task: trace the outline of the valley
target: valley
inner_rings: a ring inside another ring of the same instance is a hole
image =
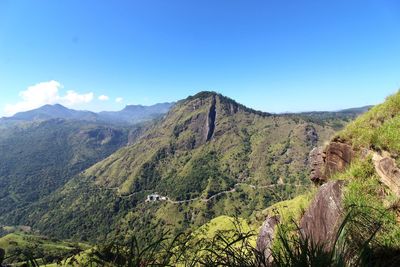
[[[0,143],[11,152],[3,161],[3,173],[0,178],[4,185],[2,210],[0,225],[28,225],[36,232],[48,237],[87,243],[101,243],[113,236],[122,240],[134,235],[141,240],[154,238],[167,230],[173,235],[187,231],[193,231],[212,220],[221,216],[239,217],[249,221],[255,230],[260,224],[260,215],[265,208],[308,192],[312,186],[309,177],[309,153],[314,147],[323,145],[340,129],[367,109],[363,108],[333,113],[325,112],[290,114],[272,114],[255,111],[215,92],[202,92],[175,103],[164,117],[138,124],[117,124],[66,118],[36,119],[7,127],[1,133]],[[29,155],[30,163],[18,154],[18,158],[9,156],[19,151],[18,144],[35,143],[32,152],[38,160],[37,167],[41,172],[34,176],[35,172],[25,168],[23,170],[32,176],[19,176],[17,166],[35,166]],[[58,154],[55,150],[72,152],[66,158],[57,158],[63,167],[70,171],[75,161],[80,164],[76,171],[63,176],[57,173],[49,173],[47,180],[43,179],[42,170],[59,171],[61,166],[47,163],[43,158]],[[11,178],[11,172],[25,183],[17,182],[23,189],[31,194],[36,190],[37,194],[23,201],[17,194],[26,197],[17,187],[6,184]],[[38,183],[50,183],[55,184],[43,191]],[[146,201],[151,194],[155,194],[160,200]],[[71,142],[55,142],[54,136]],[[22,133],[15,137],[14,131]]]

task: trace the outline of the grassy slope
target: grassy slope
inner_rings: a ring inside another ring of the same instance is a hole
[[[371,207],[377,222],[382,223],[383,230],[378,234],[377,238],[380,243],[388,247],[400,249],[400,225],[398,224],[400,211],[398,204],[398,198],[385,186],[379,182],[379,178],[375,172],[371,158],[365,159],[360,158],[354,161],[347,171],[337,175],[336,179],[346,179],[349,181],[345,192],[345,206],[348,211],[352,206],[365,207],[365,212],[371,212]],[[388,97],[384,103],[373,108],[338,134],[337,138],[341,139],[352,144],[357,151],[365,148],[377,151],[387,151],[399,164],[400,146],[400,92]]]
[[[40,258],[40,262],[46,261],[49,263],[66,258],[70,255],[75,255],[78,251],[90,248],[87,244],[64,241],[54,239],[50,239],[46,237],[28,233],[19,231],[16,232],[10,233],[0,238],[0,248],[4,249],[6,253],[6,262],[10,263],[21,262],[30,258]]]
[[[338,134],[338,137],[352,144],[356,148],[369,148],[377,150],[385,150],[391,153],[393,157],[397,158],[400,154],[400,137],[399,133],[400,125],[400,92],[399,92],[387,98],[387,99],[383,104],[375,106],[368,112],[352,123],[344,130]]]

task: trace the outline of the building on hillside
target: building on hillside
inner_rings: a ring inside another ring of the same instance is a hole
[[[156,193],[152,194],[151,194],[147,196],[146,201],[147,202],[152,202],[163,201],[167,201],[168,199],[168,197],[162,196]]]

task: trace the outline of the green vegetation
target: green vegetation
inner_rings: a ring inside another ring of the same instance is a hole
[[[378,233],[376,239],[379,244],[395,250],[400,249],[400,227],[398,223],[399,214],[398,197],[380,182],[370,158],[364,159],[358,158],[352,164],[344,173],[337,174],[335,178],[348,180],[345,193],[345,204],[346,210],[356,205],[360,209],[365,208],[373,217],[374,222],[382,225],[383,230]],[[338,138],[343,139],[352,144],[358,150],[365,148],[377,151],[387,151],[398,161],[399,159],[400,147],[399,131],[400,127],[400,91],[394,95],[388,97],[384,103],[373,108],[368,112],[352,123],[343,131],[338,134]]]
[[[345,172],[336,175],[335,179],[343,179],[347,181],[344,194],[344,208],[348,212],[356,206],[358,211],[364,214],[368,214],[368,221],[359,221],[357,225],[363,225],[368,226],[371,224],[379,224],[381,228],[375,239],[378,244],[393,249],[400,250],[400,226],[397,218],[399,210],[397,197],[386,187],[380,183],[376,173],[371,159],[365,160],[356,160]],[[363,230],[359,227],[348,230],[352,236],[366,234],[366,229]]]
[[[400,91],[390,97],[382,104],[376,106],[346,127],[346,129],[339,133],[338,137],[351,143],[356,148],[369,148],[377,150],[388,150],[394,157],[398,157],[400,150],[400,138],[398,132],[400,125]]]
[[[277,234],[274,241],[282,245],[272,248],[271,260],[274,266],[333,266],[337,267],[342,266],[397,266],[400,261],[398,254],[399,250],[387,247],[379,243],[377,235],[382,232],[382,223],[374,220],[377,218],[374,213],[371,214],[372,209],[361,208],[354,205],[345,215],[335,235],[332,246],[326,247],[325,244],[317,244],[313,242],[312,237],[304,235],[301,229],[297,225],[295,221],[291,223],[297,227],[293,230],[287,231],[286,225],[278,225]]]
[[[169,228],[173,234],[190,229],[194,229],[221,215],[239,216],[245,219],[252,218],[267,207],[277,202],[292,198],[307,191],[310,185],[307,175],[307,160],[309,151],[316,145],[321,145],[333,135],[334,131],[333,125],[339,123],[346,124],[349,114],[337,115],[332,121],[320,124],[296,115],[274,115],[256,112],[218,94],[206,92],[177,103],[163,120],[158,121],[138,138],[136,142],[115,152],[110,156],[94,165],[59,188],[55,193],[43,198],[26,208],[20,208],[16,211],[0,217],[4,224],[22,225],[30,225],[44,234],[61,238],[73,238],[82,240],[99,241],[111,235],[128,236],[136,236],[141,240]],[[147,195],[156,192],[170,200],[151,203],[144,202]],[[215,114],[209,111],[215,109]]]
[[[12,150],[0,163],[0,185],[5,185],[1,201],[5,200],[4,212],[0,217],[0,223],[11,225],[29,225],[42,234],[63,239],[83,240],[100,244],[89,249],[81,246],[79,251],[69,250],[74,245],[57,243],[28,248],[26,252],[38,250],[39,254],[19,253],[21,261],[40,258],[43,250],[50,253],[59,245],[62,251],[65,264],[104,266],[138,266],[156,264],[175,266],[258,266],[267,263],[268,259],[254,249],[257,229],[266,215],[280,213],[284,225],[292,227],[279,231],[281,238],[273,246],[284,252],[286,240],[298,240],[297,229],[291,222],[298,220],[312,198],[307,165],[308,152],[315,146],[321,145],[358,113],[275,115],[254,111],[223,96],[210,92],[204,92],[177,103],[164,119],[157,121],[145,131],[132,132],[125,128],[58,120],[47,121],[0,133],[0,148]],[[145,202],[146,196],[156,192],[169,199],[156,202]],[[130,136],[131,144],[120,149]],[[32,165],[23,167],[31,159]],[[35,148],[27,143],[38,143]],[[234,222],[230,217],[241,217]],[[10,177],[16,184],[9,184]]]
[[[72,256],[89,247],[89,246],[81,243],[77,243],[62,241],[19,231],[18,232],[14,232],[0,238],[0,246],[4,251],[4,255],[3,259],[5,264],[13,264],[25,262],[29,264],[34,263],[35,265],[61,262],[62,260]]]
[[[272,205],[263,211],[256,217],[264,217],[278,215],[283,225],[294,221],[298,221],[301,217],[311,201],[315,193],[315,189],[312,189],[308,192],[300,195],[292,199],[283,201],[277,203]]]
[[[67,181],[86,168],[109,155],[128,142],[128,129],[93,123],[75,121],[55,120],[29,123],[7,128],[0,132],[0,218],[5,214],[27,206],[50,194],[64,185]]]
[[[373,108],[368,112],[350,124],[335,137],[335,141],[343,141],[353,145],[356,152],[356,157],[351,164],[344,172],[338,173],[330,179],[346,180],[343,195],[344,217],[343,222],[336,236],[335,244],[329,251],[310,242],[309,237],[303,236],[297,225],[299,220],[295,218],[291,222],[286,220],[277,228],[278,238],[274,241],[273,252],[274,263],[278,266],[397,266],[400,262],[399,254],[400,248],[399,200],[397,196],[381,183],[372,161],[371,156],[367,156],[364,149],[390,152],[391,156],[398,159],[399,152],[400,106],[400,92],[388,98],[386,102]]]

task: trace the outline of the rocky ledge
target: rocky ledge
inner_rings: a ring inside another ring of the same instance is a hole
[[[355,153],[351,145],[338,141],[334,141],[324,148],[319,147],[313,149],[310,153],[309,159],[311,171],[310,179],[316,184],[322,184],[328,181],[331,176],[337,172],[343,171],[351,162],[354,157]]]

